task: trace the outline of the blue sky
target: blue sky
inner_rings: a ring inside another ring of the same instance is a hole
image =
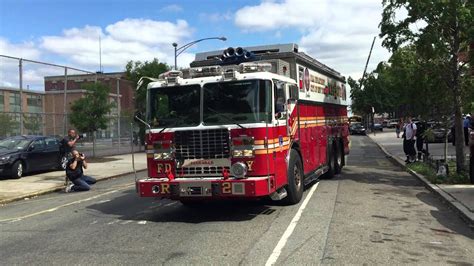
[[[229,41],[223,42],[214,40],[202,42],[188,50],[179,57],[178,64],[185,67],[193,60],[195,52],[219,49],[230,46],[246,46],[293,42],[299,44],[300,49],[347,76],[361,77],[372,39],[378,32],[378,26],[382,9],[380,0],[312,0],[215,1],[207,0],[202,1],[98,0],[67,1],[51,0],[0,0],[0,54],[66,65],[93,71],[99,70],[98,41],[100,35],[102,40],[102,59],[104,71],[121,71],[128,60],[151,60],[155,57],[164,62],[173,64],[173,52],[172,41],[181,44],[197,39],[213,36],[225,36]],[[17,79],[17,63],[10,60],[0,59],[0,86],[16,86]],[[31,65],[27,67],[25,77],[33,88],[41,89],[41,80],[44,75],[59,74],[58,70]],[[388,59],[389,53],[380,46],[381,40],[377,39],[369,70],[373,69],[379,61]]]

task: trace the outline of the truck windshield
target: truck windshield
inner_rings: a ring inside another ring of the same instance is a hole
[[[242,124],[243,123],[271,122],[271,82],[266,80],[246,80],[244,81],[237,81],[214,83],[208,83],[204,85],[204,93],[203,120],[204,124],[208,125],[227,124],[231,122]]]
[[[152,127],[172,127],[195,126],[199,125],[200,121],[200,85],[189,85],[191,86],[167,87],[163,87],[151,89],[149,92],[149,111],[147,117]]]

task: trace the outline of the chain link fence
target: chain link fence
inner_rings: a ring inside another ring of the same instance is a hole
[[[70,121],[71,107],[75,101],[83,97],[87,93],[83,86],[99,83],[109,88],[108,102],[114,105],[107,117],[107,128],[96,132],[96,144],[94,148],[92,142],[92,132],[77,132],[85,137],[78,142],[78,149],[92,156],[94,150],[95,156],[104,156],[128,153],[132,150],[132,144],[134,151],[144,150],[138,137],[138,129],[132,122],[132,114],[135,107],[134,100],[134,94],[135,84],[126,79],[123,72],[105,73],[88,71],[73,67],[15,57],[0,54],[0,138],[19,135],[32,135],[55,136],[62,139],[67,133],[67,129],[76,129]]]

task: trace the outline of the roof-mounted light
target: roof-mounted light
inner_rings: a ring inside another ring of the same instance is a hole
[[[173,83],[177,84],[178,78],[182,78],[183,77],[183,73],[181,71],[171,70],[173,71],[168,71],[159,75],[159,79],[164,80],[168,84]]]
[[[207,67],[191,68],[190,70],[190,74],[192,78],[205,77],[213,76],[217,76],[222,74],[222,70],[220,66],[209,66]]]
[[[269,63],[259,63],[251,62],[249,63],[243,63],[239,64],[239,72],[243,73],[256,72],[270,72],[272,69],[272,65]]]
[[[223,78],[226,80],[231,79],[235,79],[236,77],[236,71],[232,68],[225,70],[223,74]]]

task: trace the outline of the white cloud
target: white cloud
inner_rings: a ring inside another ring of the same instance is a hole
[[[283,1],[263,1],[258,5],[245,7],[237,11],[234,22],[239,27],[245,32],[277,31],[274,36],[278,37],[280,31],[295,31],[303,34],[298,42],[300,49],[325,64],[347,76],[351,75],[354,79],[361,77],[373,38],[379,34],[378,24],[380,24],[382,8],[380,1],[368,0],[359,1],[345,0],[324,0],[316,1],[294,0],[285,0]],[[381,45],[381,40],[377,38],[372,55],[368,70],[374,69],[380,60],[388,60],[389,54]]]
[[[34,43],[32,42],[25,42],[17,44],[10,43],[7,39],[0,37],[0,54],[14,57],[23,58],[28,58],[33,60],[39,58],[41,54],[39,50],[36,48]]]
[[[58,36],[45,36],[41,38],[41,47],[50,53],[57,54],[70,59],[72,64],[78,65],[90,69],[98,69],[99,59],[99,36],[101,36],[102,63],[106,71],[114,70],[123,70],[126,63],[130,60],[151,60],[156,57],[161,61],[169,64],[174,63],[172,42],[176,42],[180,43],[191,35],[193,31],[186,21],[180,19],[175,23],[164,21],[157,21],[145,19],[125,19],[105,27],[105,32],[102,28],[95,26],[86,26],[82,28],[75,28],[64,30],[62,35]],[[189,64],[190,61],[179,60],[180,62]],[[181,54],[180,58],[186,58],[186,54]]]
[[[170,4],[172,5],[168,5],[160,9],[161,12],[179,12],[183,11],[183,8],[180,6],[176,4]]]
[[[6,39],[0,37],[0,54],[13,57],[22,58],[33,60],[38,60],[41,55],[40,50],[36,48],[34,42],[27,42],[15,44],[10,42]],[[0,86],[11,87],[19,87],[19,60],[15,59],[0,57]],[[29,75],[23,75],[24,84],[25,88],[27,84],[32,84],[37,82],[33,81]],[[23,62],[23,67],[24,69],[32,65],[31,63]]]
[[[219,13],[200,13],[199,16],[200,20],[205,21],[207,21],[215,23],[219,22],[232,20],[233,16],[231,12],[227,12],[223,13],[221,12],[217,12]]]

